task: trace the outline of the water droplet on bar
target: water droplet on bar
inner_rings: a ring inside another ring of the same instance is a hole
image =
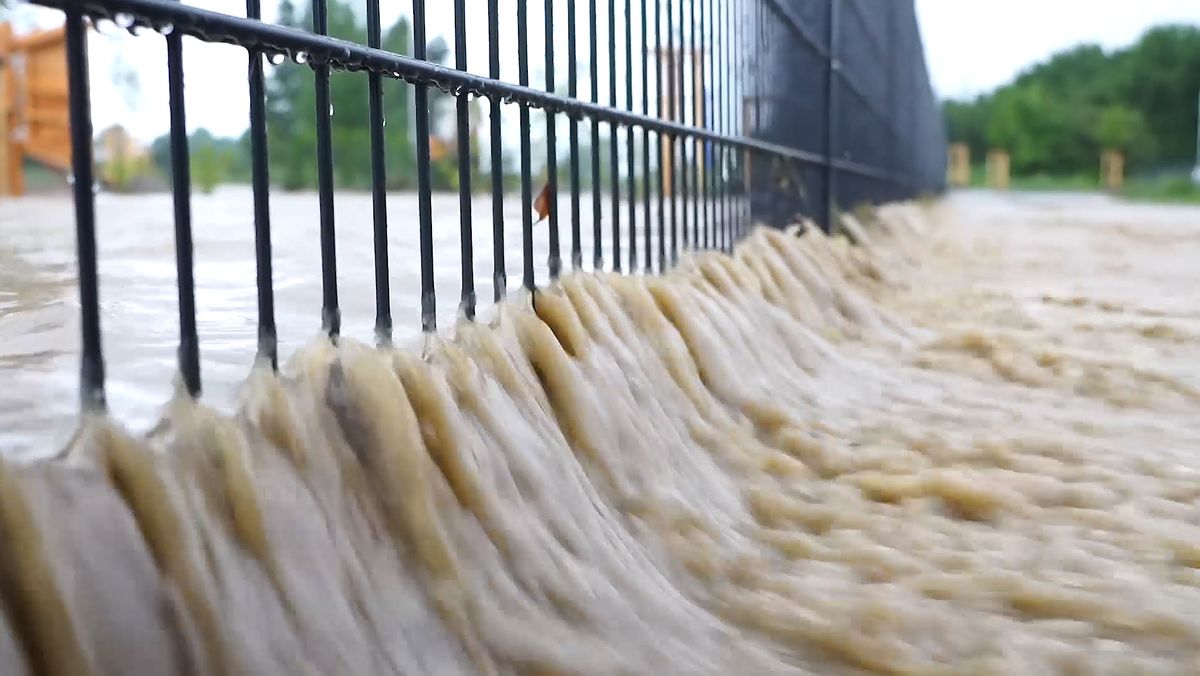
[[[282,63],[284,59],[284,54],[277,52],[271,52],[266,55],[267,60],[270,64],[274,65],[278,65]]]
[[[334,117],[334,107],[332,103],[330,103],[329,109],[329,113],[330,117]]]
[[[120,27],[129,30],[135,23],[135,19],[131,14],[125,13],[117,13],[114,18],[114,22]]]
[[[156,27],[157,32],[164,36],[170,35],[174,29],[173,24],[169,23],[165,23],[160,25]]]
[[[309,61],[309,57],[306,52],[300,51],[301,52],[296,52],[293,58],[296,63],[303,65]]]

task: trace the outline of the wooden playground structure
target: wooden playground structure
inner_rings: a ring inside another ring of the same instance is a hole
[[[0,196],[19,196],[25,192],[24,164],[28,158],[65,173],[69,171],[71,155],[70,151],[67,76],[64,27],[59,27],[16,37],[10,23],[2,22],[0,26]]]

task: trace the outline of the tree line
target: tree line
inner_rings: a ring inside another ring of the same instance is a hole
[[[317,187],[316,154],[315,94],[311,67],[287,59],[270,69],[267,79],[267,123],[271,183],[286,190],[307,190]],[[334,177],[337,188],[366,189],[371,186],[370,133],[368,114],[368,77],[363,73],[333,71],[330,80]],[[417,181],[412,85],[387,77],[383,80],[384,132],[387,186],[391,190],[414,189]],[[189,137],[192,180],[204,192],[221,183],[248,183],[251,175],[249,131],[236,138],[217,138],[202,128]],[[429,94],[430,129],[438,138],[434,145],[445,151],[431,153],[431,184],[434,190],[458,190],[458,151],[454,135],[455,97],[432,87]],[[472,136],[469,148],[473,187],[478,190],[490,189],[490,161],[482,155],[481,140],[487,142],[487,112],[482,100],[471,101]],[[330,36],[366,44],[366,27],[346,0],[327,0],[327,22]],[[411,54],[412,28],[409,18],[402,16],[381,35],[381,49],[400,54]],[[312,27],[312,0],[299,5],[291,0],[281,1],[278,24],[305,30]],[[149,155],[158,175],[170,178],[169,137],[164,135],[152,143]],[[426,60],[445,65],[451,55],[446,43],[440,36],[428,42]],[[580,148],[582,180],[590,185],[590,142],[584,133]],[[503,164],[505,186],[517,185],[516,161],[506,153]],[[602,180],[607,184],[609,173],[608,162],[602,162]],[[602,157],[607,158],[608,135],[601,142]],[[559,159],[559,171],[566,172],[565,159]],[[560,155],[567,145],[561,142]]]
[[[1061,52],[1020,74],[1013,82],[971,100],[943,102],[943,110],[950,141],[967,143],[974,161],[980,160],[991,147],[1009,151],[1014,175],[1076,175],[1095,172],[1102,149],[1122,150],[1132,170],[1190,166],[1196,153],[1197,98],[1200,93],[1200,27],[1173,25],[1150,29],[1131,47],[1107,52],[1097,45],[1085,45]]]
[[[267,117],[269,169],[272,183],[286,190],[313,189],[317,184],[316,155],[315,89],[311,67],[288,59],[270,68],[267,79]],[[368,79],[364,74],[334,71],[330,78],[334,172],[336,186],[364,190],[371,182],[370,133],[368,118]],[[415,133],[412,121],[411,87],[395,80],[384,79],[384,138],[388,189],[408,189],[416,185]],[[203,191],[221,183],[242,183],[250,181],[250,139],[248,130],[237,138],[217,138],[202,128],[188,137],[193,182]],[[329,35],[365,44],[367,29],[346,0],[330,0],[326,3]],[[446,191],[458,187],[456,146],[431,162],[433,188]],[[412,27],[408,18],[403,16],[382,33],[382,49],[401,54],[411,54]],[[291,0],[281,1],[278,24],[309,31],[312,25],[312,1],[299,6]],[[429,98],[431,129],[441,129],[454,107],[453,98],[434,89]],[[164,177],[170,177],[169,137],[164,135],[151,144],[150,154],[154,165]],[[444,40],[438,37],[428,44],[428,60],[443,64],[450,53]],[[472,138],[472,167],[479,167],[478,141]]]

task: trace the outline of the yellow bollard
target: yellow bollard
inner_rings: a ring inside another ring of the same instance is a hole
[[[987,183],[989,187],[999,190],[1007,190],[1009,186],[1010,168],[1010,157],[1007,151],[999,149],[994,149],[989,151],[986,162]]]
[[[1101,184],[1106,190],[1114,192],[1118,191],[1123,187],[1124,157],[1122,151],[1107,149],[1102,152],[1100,160]]]
[[[964,143],[953,143],[948,150],[948,174],[947,179],[949,184],[956,187],[968,187],[971,181],[970,148]]]

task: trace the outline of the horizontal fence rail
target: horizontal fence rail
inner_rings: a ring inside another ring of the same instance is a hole
[[[829,229],[840,209],[940,190],[944,152],[911,0],[865,5],[862,0],[543,0],[542,88],[531,83],[529,0],[515,0],[515,27],[499,0],[453,0],[452,67],[429,59],[425,0],[411,0],[411,55],[383,50],[379,0],[363,0],[367,22],[365,45],[329,36],[327,0],[311,0],[311,30],[262,22],[260,0],[247,0],[245,17],[211,11],[168,0],[34,0],[66,13],[73,179],[83,332],[82,399],[85,411],[105,408],[98,287],[87,28],[108,21],[134,34],[156,33],[164,40],[168,69],[171,172],[180,330],[179,366],[182,384],[193,397],[201,392],[194,286],[189,151],[183,98],[185,38],[236,45],[246,51],[260,358],[278,368],[272,268],[265,63],[286,58],[311,70],[315,109],[290,113],[314,116],[323,330],[336,342],[341,327],[336,250],[333,114],[330,95],[331,72],[360,72],[368,80],[366,108],[369,121],[377,343],[390,344],[393,330],[388,252],[387,175],[383,81],[400,79],[412,87],[419,236],[421,329],[436,331],[430,128],[431,94],[453,96],[459,201],[460,317],[475,318],[474,235],[485,215],[471,207],[474,187],[490,188],[494,300],[502,300],[507,286],[504,155],[518,153],[522,287],[535,291],[534,226],[545,221],[549,278],[559,278],[564,259],[560,229],[570,228],[569,265],[584,269],[583,232],[591,225],[591,268],[633,273],[665,272],[688,250],[729,250],[754,224],[779,225],[807,215]],[[472,174],[472,132],[485,137],[490,154],[490,181]],[[545,158],[544,187],[534,185],[532,127],[534,110],[546,126],[537,153]],[[506,107],[518,109],[517,148],[504,141],[501,120]],[[517,82],[500,78],[514,27]],[[488,52],[487,76],[468,71],[468,49]],[[467,22],[487,20],[487,45],[468,43]],[[468,101],[486,98],[487,125],[472,120]],[[554,73],[566,65],[566,93],[559,93]],[[565,21],[566,55],[562,51],[557,22]],[[586,99],[578,84],[587,77]]]

